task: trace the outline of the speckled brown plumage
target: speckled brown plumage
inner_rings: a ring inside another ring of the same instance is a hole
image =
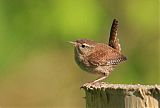
[[[121,54],[116,50],[109,46],[105,44],[98,43],[95,47],[95,49],[93,53],[88,56],[88,58],[89,62],[93,65],[99,66],[100,65],[115,65],[127,59],[126,58],[126,57]]]
[[[122,62],[126,60],[126,58],[125,56],[121,54],[121,47],[118,40],[117,36],[117,32],[118,22],[115,18],[112,24],[110,36],[109,40],[109,44],[108,45],[103,43],[97,43],[94,41],[85,39],[81,39],[74,41],[76,42],[71,42],[75,47],[75,60],[79,67],[84,70],[90,73],[94,73],[102,75],[101,76],[100,78],[94,81],[94,83],[102,80],[109,76],[110,74],[116,66],[117,65]]]
[[[119,52],[121,52],[121,46],[119,42],[119,39],[117,38],[118,24],[118,20],[116,19],[114,19],[111,27],[110,35],[109,42],[109,46],[110,46],[115,49]]]

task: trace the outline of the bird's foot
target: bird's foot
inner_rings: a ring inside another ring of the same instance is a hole
[[[94,82],[90,82],[83,84],[80,88],[80,89],[83,88],[91,88],[96,87],[102,84],[106,84],[106,82],[98,82],[92,81]],[[108,84],[108,83],[107,82],[107,84]]]
[[[81,86],[80,89],[83,88],[90,88],[97,87],[102,84],[105,84],[105,82],[100,82],[103,80],[108,76],[101,76],[101,77],[97,79],[92,82],[86,83]]]
[[[80,87],[80,89],[85,88],[87,88],[91,86],[89,85],[93,82],[89,82],[84,84]]]

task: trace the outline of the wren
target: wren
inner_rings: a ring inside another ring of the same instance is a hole
[[[72,43],[74,46],[75,60],[79,67],[85,71],[91,73],[99,74],[100,76],[101,77],[93,81],[93,83],[101,81],[108,77],[116,66],[120,63],[128,59],[123,55],[121,53],[121,47],[119,43],[119,41],[117,37],[118,25],[118,20],[116,19],[114,19],[111,27],[110,36],[108,45],[104,43],[98,43],[94,41],[86,39],[80,39],[73,42],[69,42]]]

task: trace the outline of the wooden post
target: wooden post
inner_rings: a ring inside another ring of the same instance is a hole
[[[87,83],[82,86],[82,87],[85,91],[86,97],[86,108],[160,108],[160,85],[139,85],[141,84],[135,85],[119,84],[115,84],[97,83],[95,84]]]

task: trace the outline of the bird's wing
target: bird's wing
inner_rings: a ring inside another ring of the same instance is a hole
[[[115,49],[119,52],[121,52],[121,46],[119,42],[119,39],[117,38],[118,24],[118,20],[116,19],[114,19],[111,27],[110,35],[109,42],[109,46]]]
[[[102,48],[97,49],[95,52],[88,56],[88,61],[91,65],[95,66],[106,65],[115,65],[121,62],[126,60],[126,57],[121,54],[114,49],[108,46],[108,47],[107,51],[105,48],[105,50]]]

